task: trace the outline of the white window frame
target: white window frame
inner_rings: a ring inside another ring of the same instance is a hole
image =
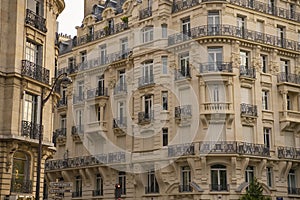
[[[271,128],[267,127],[266,127],[263,128],[264,138],[264,143],[265,147],[270,148],[271,148],[271,143],[272,145],[271,138]]]
[[[141,31],[142,37],[142,43],[145,43],[153,41],[154,31],[154,30],[153,26],[148,26],[144,27]]]
[[[269,102],[270,98],[270,92],[267,90],[262,90],[262,109],[265,110],[270,110],[270,100]]]

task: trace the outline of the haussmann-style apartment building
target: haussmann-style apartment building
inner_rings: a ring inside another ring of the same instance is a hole
[[[53,109],[54,101],[59,95],[52,96],[44,107],[44,117],[41,122],[40,116],[41,112],[41,95],[43,89],[45,94],[49,94],[51,87],[53,77],[55,77],[55,71],[58,55],[58,37],[56,33],[57,27],[56,18],[63,10],[65,6],[64,0],[1,0],[0,3],[0,117],[0,200],[25,200],[42,199],[43,193],[44,165],[47,158],[52,156],[55,152],[54,144],[52,142],[54,115]],[[35,198],[36,186],[38,149],[40,130],[44,131],[43,132],[41,169],[40,174],[41,181],[40,198]]]
[[[145,0],[109,1],[85,0],[83,25],[76,27],[78,33],[74,38],[61,42],[58,63],[58,74],[68,73],[74,83],[67,88],[61,88],[61,98],[57,104],[54,139],[57,151],[53,158],[47,160],[45,166],[48,195],[48,199],[58,198],[69,199],[115,199],[116,184],[121,187],[121,199],[163,200],[170,199],[225,200],[238,199],[245,193],[249,183],[255,178],[262,184],[265,194],[275,200],[291,200],[300,199],[300,88],[300,1],[286,0]],[[51,191],[50,182],[68,183],[70,189],[59,193]]]

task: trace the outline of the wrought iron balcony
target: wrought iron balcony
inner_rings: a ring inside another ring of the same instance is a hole
[[[99,190],[93,190],[93,196],[103,196],[103,189]]]
[[[11,181],[11,186],[10,191],[13,193],[23,193],[27,194],[32,193],[32,181],[30,180],[24,180],[24,178],[19,178],[13,177]]]
[[[211,153],[215,154],[222,153],[220,154],[227,153],[237,153],[237,143],[234,141],[204,141],[206,142],[201,142],[199,147],[200,149],[200,153],[202,154],[206,154]]]
[[[145,194],[152,194],[159,193],[159,187],[160,186],[156,185],[158,187],[150,186],[145,187]]]
[[[148,112],[139,112],[138,115],[138,123],[149,123],[153,121],[154,119],[154,110],[152,110]]]
[[[33,79],[44,83],[49,84],[49,80],[50,72],[49,70],[34,63],[27,60],[22,60],[22,69],[21,74],[29,77]]]
[[[188,67],[180,69],[177,71],[175,71],[175,80],[180,80],[184,79],[191,78],[190,68],[188,65]]]
[[[259,32],[246,29],[242,29],[239,27],[224,24],[220,25],[216,25],[213,29],[210,25],[206,26],[207,25],[195,27],[190,29],[188,35],[184,33],[178,33],[168,36],[168,44],[169,46],[181,43],[190,40],[207,36],[219,36],[223,37],[226,36],[240,38],[259,43],[270,45],[287,49],[295,51],[300,51],[300,42],[287,39],[272,35],[266,34]]]
[[[109,153],[108,156],[108,163],[119,163],[126,162],[125,153],[126,152],[117,152],[113,153]]]
[[[72,197],[74,198],[78,197],[82,197],[82,191],[74,191],[76,192],[72,192]]]
[[[288,147],[283,147],[281,146],[277,148],[278,154],[278,158],[285,159],[289,159],[300,160],[300,148]]]
[[[300,84],[300,75],[288,73],[282,72],[278,74],[278,81],[279,83],[283,82],[287,82],[296,84]]]
[[[75,40],[73,43],[74,46],[77,46],[85,44],[89,42],[95,41],[110,35],[116,34],[125,30],[128,29],[128,23],[121,22],[114,25],[114,27],[106,27],[102,29],[95,31],[94,34],[91,35],[89,34],[84,35],[77,38]]]
[[[229,184],[210,184],[210,191],[221,191],[219,192],[224,191],[229,191]]]
[[[84,132],[84,126],[83,125],[80,125],[76,126],[72,126],[71,134],[74,135],[83,134]]]
[[[131,49],[127,49],[125,50],[124,50],[112,53],[107,55],[108,63],[111,63],[125,59],[127,59],[129,56],[130,55],[132,54],[132,50]]]
[[[300,188],[292,187],[288,187],[288,194],[295,195],[300,195]]]
[[[248,104],[242,103],[241,106],[241,115],[247,116],[251,116],[256,117],[257,115],[257,106],[255,105]]]
[[[46,23],[46,19],[38,15],[29,9],[26,9],[26,14],[25,23],[31,26],[36,28],[41,31],[45,33],[47,32]]]
[[[204,103],[204,109],[207,111],[213,111],[211,112],[220,111],[229,111],[230,109],[230,103],[221,103],[217,102],[215,103]]]
[[[22,120],[21,132],[22,136],[30,137],[32,139],[39,139],[40,131],[41,128],[43,132],[43,126],[34,122],[30,122],[28,121]]]
[[[193,190],[192,186],[188,185],[179,185],[179,191],[180,193],[187,192],[192,192]]]
[[[154,76],[152,73],[151,75],[142,77],[141,77],[137,80],[139,81],[138,84],[139,87],[143,87],[151,85],[155,84],[154,83]]]
[[[83,102],[85,99],[84,93],[80,94],[82,95],[73,95],[73,102],[74,104]]]
[[[194,148],[194,144],[190,143],[186,144],[182,144],[172,145],[168,146],[168,157],[176,157],[190,155],[194,155],[195,153]]]
[[[127,92],[127,84],[123,83],[118,83],[114,88],[114,93],[115,95],[120,94],[128,93]]]
[[[139,18],[140,20],[145,19],[152,16],[152,7],[148,7],[148,8],[143,9],[139,11]]]
[[[244,66],[240,66],[240,77],[256,78],[256,72],[255,68],[252,68]]]
[[[181,12],[179,11],[185,10],[189,8],[193,7],[200,4],[199,1],[200,0],[193,0],[179,1],[173,0],[172,11],[172,13]]]
[[[217,72],[232,72],[232,62],[208,62],[206,63],[201,63],[200,66],[200,73]]]
[[[58,107],[62,107],[67,106],[67,98],[65,97],[66,98],[61,98],[58,103]]]
[[[126,128],[127,126],[127,118],[125,117],[121,118],[114,118],[113,121],[113,128]]]
[[[175,117],[176,119],[187,118],[192,116],[192,106],[190,105],[181,105],[183,106],[179,106],[175,107]]]
[[[98,87],[98,88],[88,90],[87,93],[87,98],[89,99],[97,97],[108,97],[108,88],[105,87],[101,88]]]
[[[268,148],[263,144],[256,144],[252,143],[242,142],[237,144],[237,152],[240,154],[245,155],[262,156],[270,156],[270,149]]]
[[[61,129],[56,129],[55,134],[57,139],[58,136],[59,137],[66,137],[67,129],[68,128],[59,128]]]

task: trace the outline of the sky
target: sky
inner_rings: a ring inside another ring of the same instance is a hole
[[[64,0],[65,2],[65,8],[58,18],[59,26],[58,33],[63,33],[69,35],[73,36],[72,37],[76,35],[76,31],[75,27],[77,26],[81,26],[81,23],[83,19],[84,11],[84,0]]]

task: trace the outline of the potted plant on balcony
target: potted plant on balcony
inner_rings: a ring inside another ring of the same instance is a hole
[[[109,33],[109,27],[107,26],[106,25],[103,29],[106,35],[110,34]]]
[[[128,24],[128,17],[127,16],[123,16],[121,19],[123,23]]]

